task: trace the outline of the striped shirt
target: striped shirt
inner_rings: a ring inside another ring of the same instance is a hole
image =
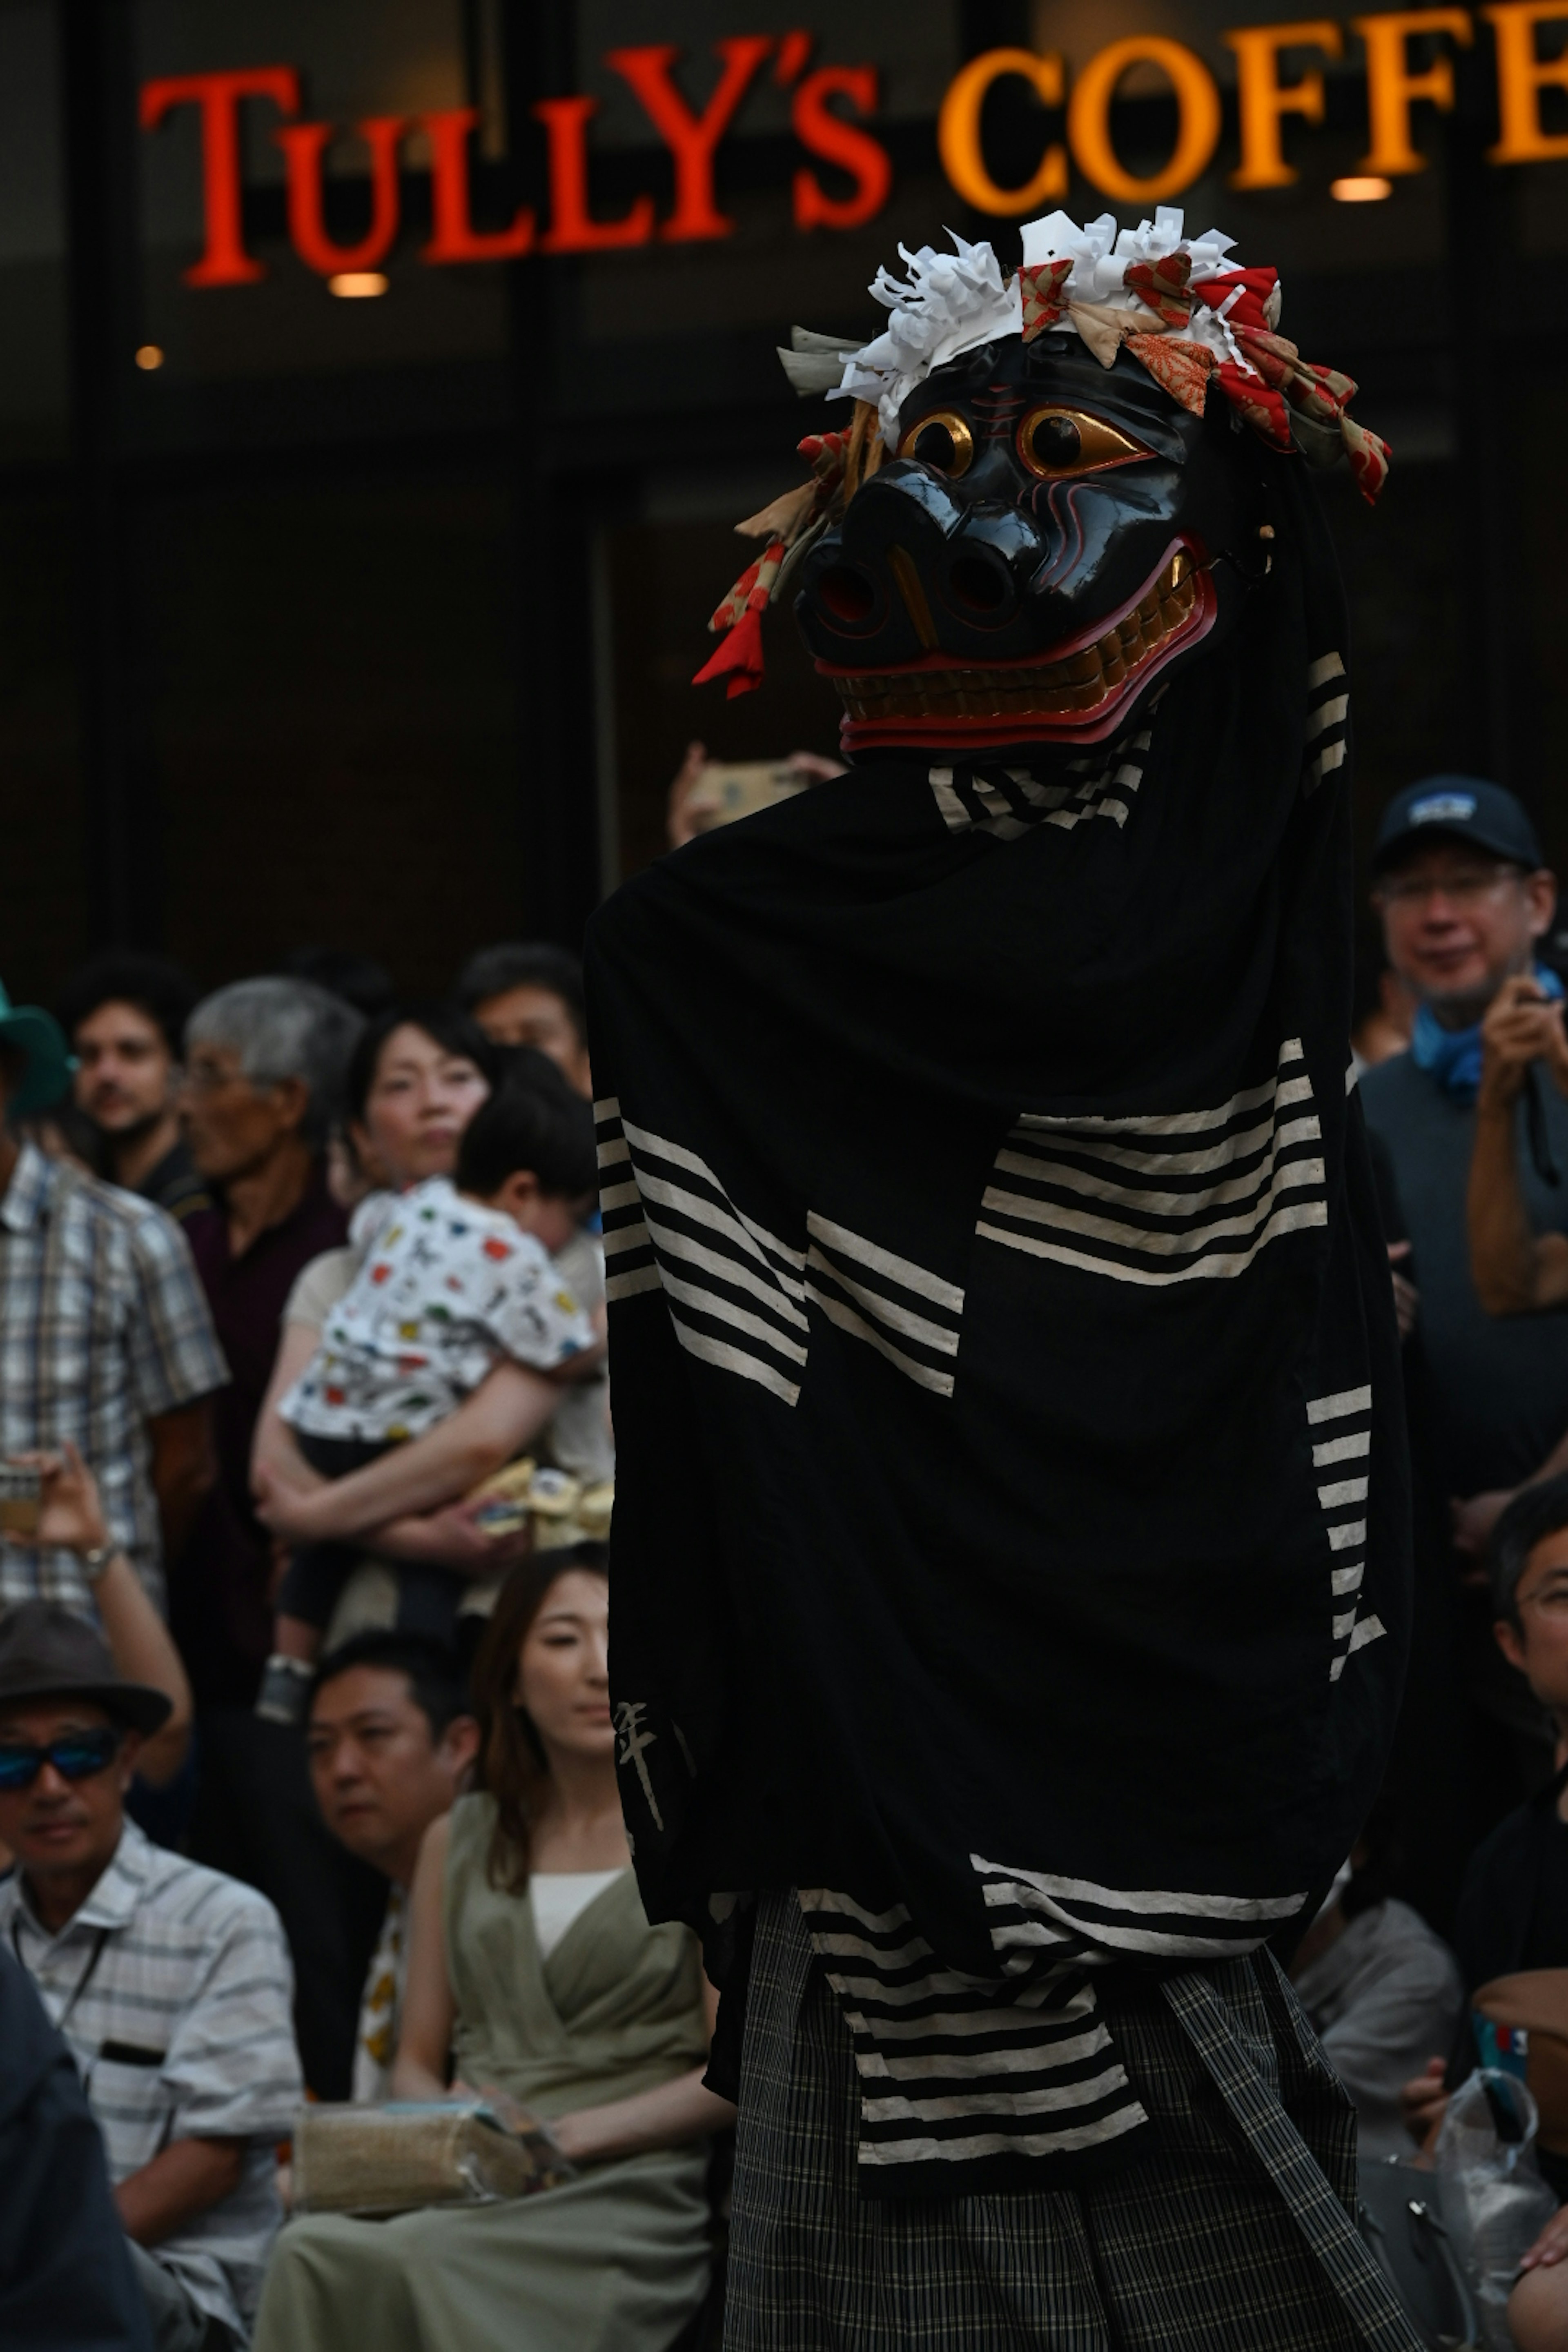
[[[160,1531],[146,1423],[223,1387],[229,1376],[188,1245],[175,1223],[152,1203],[49,1159],[25,1144],[0,1202],[0,1456],[75,1442],[98,1479],[110,1537],[124,1548],[153,1599],[163,1600]],[[0,1608],[38,1596],[90,1611],[90,1590],[73,1554],[0,1544]]]
[[[259,1893],[152,1843],[128,1821],[113,1857],[87,1900],[60,1932],[51,1937],[35,1917],[17,1872],[0,1885],[0,1935],[34,1979],[48,2013],[69,2044],[103,2137],[110,2179],[118,2185],[177,2139],[235,2137],[251,2141],[237,2189],[154,2250],[202,2307],[245,2337],[258,2302],[265,2265],[282,2216],[276,2186],[275,2143],[291,2130],[304,2093],[290,2019],[292,1969],[278,1915]]]

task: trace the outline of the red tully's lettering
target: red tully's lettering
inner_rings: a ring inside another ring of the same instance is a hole
[[[626,215],[615,221],[595,221],[589,211],[587,127],[600,102],[592,97],[575,96],[540,100],[531,110],[543,124],[547,134],[551,217],[550,229],[539,239],[542,253],[580,252],[628,247],[649,242],[655,231],[655,206],[652,195],[639,194]]]
[[[372,268],[386,257],[395,241],[401,215],[397,147],[411,125],[407,117],[369,118],[357,125],[357,133],[371,152],[372,221],[366,236],[355,246],[339,246],[328,236],[324,218],[322,158],[334,135],[333,125],[309,122],[282,128],[272,134],[286,158],[288,225],[290,241],[300,260],[322,276]]]
[[[844,229],[862,225],[879,214],[887,201],[892,184],[892,163],[880,142],[830,110],[828,99],[840,95],[863,117],[875,112],[879,85],[874,66],[857,67],[824,67],[813,72],[798,86],[792,106],[792,125],[807,152],[847,173],[856,184],[852,194],[840,199],[828,196],[810,169],[796,170],[793,184],[794,219],[797,228],[829,227]]]
[[[140,121],[144,130],[155,129],[172,110],[189,103],[200,108],[205,244],[202,258],[182,273],[186,283],[202,288],[252,283],[266,276],[265,267],[248,255],[244,245],[238,109],[247,99],[268,99],[285,117],[300,112],[300,77],[293,67],[279,66],[150,79],[140,92]]]
[[[429,263],[460,263],[513,258],[532,250],[536,224],[531,207],[521,206],[509,227],[493,231],[478,231],[471,223],[468,136],[479,120],[478,109],[461,108],[424,114],[418,121],[430,139],[432,233],[422,257]]]
[[[714,46],[724,65],[719,82],[701,114],[695,114],[671,76],[681,52],[672,44],[616,49],[607,54],[606,63],[626,80],[674,158],[676,190],[675,208],[658,233],[668,242],[722,237],[732,232],[734,222],[717,209],[714,192],[714,153],[719,142],[732,121],[752,80],[774,46],[771,36],[742,36],[722,39]]]

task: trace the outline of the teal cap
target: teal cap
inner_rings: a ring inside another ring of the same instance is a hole
[[[7,1112],[12,1117],[37,1112],[57,1102],[68,1087],[75,1061],[68,1049],[65,1034],[52,1014],[37,1006],[12,1006],[5,987],[0,982],[0,1045],[17,1048],[26,1055],[26,1066],[20,1085],[5,1104]]]

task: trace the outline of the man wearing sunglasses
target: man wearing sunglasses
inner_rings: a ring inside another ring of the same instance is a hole
[[[0,1838],[18,1864],[0,1888],[0,1938],[34,1979],[48,2015],[69,2046],[104,2139],[110,2179],[159,2352],[226,2352],[246,2342],[270,2245],[280,2221],[273,2147],[291,2127],[302,2091],[289,2015],[291,1977],[287,1948],[273,1907],[254,1890],[149,1843],[122,1809],[141,1743],[164,1722],[171,1703],[163,1692],[122,1679],[95,1630],[60,1605],[31,1601],[0,1619]]]

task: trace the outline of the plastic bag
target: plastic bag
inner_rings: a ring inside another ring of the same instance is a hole
[[[1471,2074],[1449,2100],[1436,2144],[1436,2159],[1441,2214],[1475,2293],[1484,2341],[1490,2352],[1511,2352],[1512,2342],[1505,2309],[1523,2255],[1558,2209],[1558,2200],[1540,2176],[1533,2151],[1539,2110],[1523,2081],[1512,2073],[1487,2068]]]
[[[292,2187],[296,2211],[384,2215],[436,2205],[484,2203],[530,2194],[574,2177],[547,2131],[508,2102],[505,2116],[489,2099],[395,2103],[383,2106],[328,2104],[309,2105],[300,2116],[293,2140]]]

